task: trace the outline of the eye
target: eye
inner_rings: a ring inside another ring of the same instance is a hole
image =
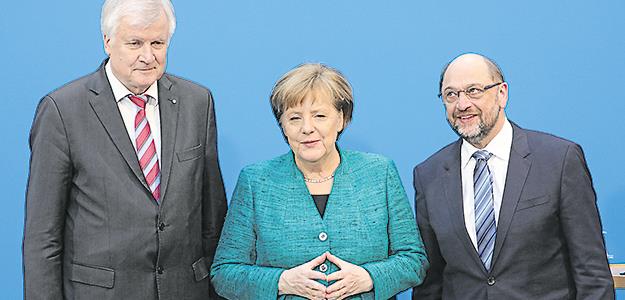
[[[467,89],[467,93],[471,95],[478,95],[482,93],[483,91],[484,90],[478,87],[471,87]]]
[[[315,117],[318,118],[324,118],[327,116],[323,114],[316,114]]]
[[[287,120],[292,121],[296,121],[302,119],[298,116],[292,116]]]
[[[132,40],[126,43],[129,47],[133,48],[137,48],[141,47],[141,42],[137,40]]]
[[[458,92],[457,91],[449,90],[450,91],[446,91],[444,95],[445,98],[454,98],[458,96]]]
[[[165,46],[165,42],[161,41],[155,41],[151,43],[152,47],[157,48],[155,49],[160,49],[164,47]]]

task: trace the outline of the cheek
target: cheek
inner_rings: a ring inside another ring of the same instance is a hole
[[[449,119],[453,119],[454,117],[453,118],[454,110],[452,108],[446,107],[446,110],[445,110],[447,118]]]
[[[295,140],[296,136],[296,134],[293,129],[288,127],[289,126],[284,126],[282,127],[281,127],[283,135],[285,135],[286,136],[289,143],[290,144]]]
[[[158,62],[162,64],[164,64],[166,61],[167,56],[167,52],[166,50],[162,50],[158,52],[157,52],[155,56]]]

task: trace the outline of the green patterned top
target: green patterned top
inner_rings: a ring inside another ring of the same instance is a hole
[[[229,299],[278,299],[278,281],[282,271],[307,262],[327,251],[344,260],[362,267],[368,271],[373,281],[373,291],[354,296],[348,299],[388,299],[398,293],[422,282],[428,265],[424,248],[411,208],[396,168],[392,161],[380,155],[340,150],[341,162],[335,173],[332,189],[323,219],[319,214],[291,152],[270,160],[247,166],[241,172],[232,199],[212,268],[211,279],[218,293]],[[326,260],[327,274],[335,272],[338,268]],[[279,299],[302,299],[292,295],[283,296]]]

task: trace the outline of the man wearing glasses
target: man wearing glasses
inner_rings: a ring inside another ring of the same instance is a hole
[[[414,169],[415,197],[418,223],[431,265],[424,283],[412,291],[414,299],[614,299],[613,283],[608,265],[594,189],[581,147],[575,143],[547,134],[523,129],[508,120],[504,111],[508,98],[508,86],[499,67],[491,60],[479,54],[463,54],[450,62],[443,70],[440,81],[440,94],[446,110],[448,123],[461,138],[437,152]]]

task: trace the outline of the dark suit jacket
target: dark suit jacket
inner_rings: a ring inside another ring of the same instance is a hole
[[[483,266],[466,230],[463,212],[460,163],[461,139],[448,145],[419,165],[414,170],[414,185],[416,192],[416,206],[418,223],[431,265],[424,284],[414,289],[412,299],[594,299],[614,299],[613,284],[607,261],[602,232],[592,181],[580,146],[552,135],[522,129],[513,124],[513,138],[503,198],[499,218],[491,271],[487,272]]]
[[[197,84],[166,74],[158,82],[161,129],[161,205],[156,204],[150,193],[106,76],[103,64],[96,72],[68,84],[44,97],[38,107],[30,135],[31,156],[26,205],[25,229],[23,247],[25,299],[209,299],[209,270],[224,220],[227,207],[222,179],[218,163],[213,102],[210,92]]]

